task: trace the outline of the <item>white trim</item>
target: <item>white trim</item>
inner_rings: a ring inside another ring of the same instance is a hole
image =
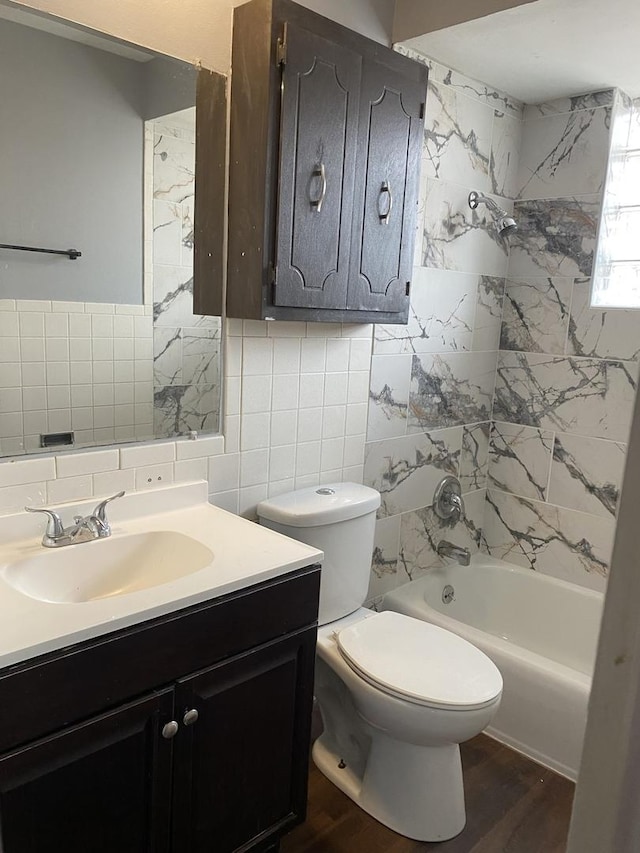
[[[636,853],[640,848],[640,810],[637,805],[640,786],[640,525],[638,515],[640,504],[640,395],[636,401],[618,517],[618,523],[591,698],[582,765],[576,793],[567,853]]]

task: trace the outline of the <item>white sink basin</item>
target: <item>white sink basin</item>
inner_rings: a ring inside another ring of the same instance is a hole
[[[210,566],[214,558],[213,552],[207,547],[191,537],[175,531],[149,531],[53,549],[43,549],[37,555],[10,563],[0,570],[0,574],[6,583],[18,591],[34,599],[54,603],[78,603],[122,595],[161,585],[194,573]]]
[[[44,519],[23,510],[0,518],[0,669],[44,654],[233,593],[321,562],[322,552],[209,504],[207,481],[199,481],[134,492],[115,502],[110,512],[113,535],[105,539],[53,549],[41,547]],[[65,524],[78,515],[84,517],[92,512],[97,500],[93,498],[59,507]]]

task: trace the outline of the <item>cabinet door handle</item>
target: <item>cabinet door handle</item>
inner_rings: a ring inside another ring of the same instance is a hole
[[[391,186],[388,181],[384,181],[382,184],[379,196],[378,205],[378,211],[380,222],[383,224],[388,224],[393,207],[393,198]],[[382,202],[385,195],[388,196],[388,200],[386,212],[382,212]]]
[[[197,709],[192,709],[187,711],[184,715],[183,720],[183,725],[188,726],[192,725],[198,720],[199,714]]]
[[[321,184],[320,195],[316,198],[310,197],[310,203],[317,213],[320,213],[326,196],[327,186],[326,171],[324,163],[322,161],[313,171],[311,177],[311,186],[313,183],[313,179],[320,178]]]
[[[175,721],[170,721],[163,726],[162,733],[162,737],[165,739],[172,739],[178,733],[179,727],[178,723]]]

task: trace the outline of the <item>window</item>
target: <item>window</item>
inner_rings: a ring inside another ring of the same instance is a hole
[[[637,102],[633,102],[618,89],[614,100],[609,158],[592,280],[591,307],[640,308],[640,116]]]

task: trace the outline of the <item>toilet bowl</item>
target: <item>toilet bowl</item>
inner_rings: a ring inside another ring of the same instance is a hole
[[[466,821],[459,744],[483,731],[499,707],[502,690],[501,674],[487,656],[465,640],[437,626],[390,611],[376,613],[361,606],[367,594],[375,517],[380,498],[376,491],[353,484],[335,484],[318,489],[305,489],[259,504],[258,513],[261,523],[325,551],[321,580],[320,611],[316,663],[315,693],[325,729],[313,746],[313,760],[324,775],[368,813],[398,833],[420,841],[442,841],[461,833]]]

